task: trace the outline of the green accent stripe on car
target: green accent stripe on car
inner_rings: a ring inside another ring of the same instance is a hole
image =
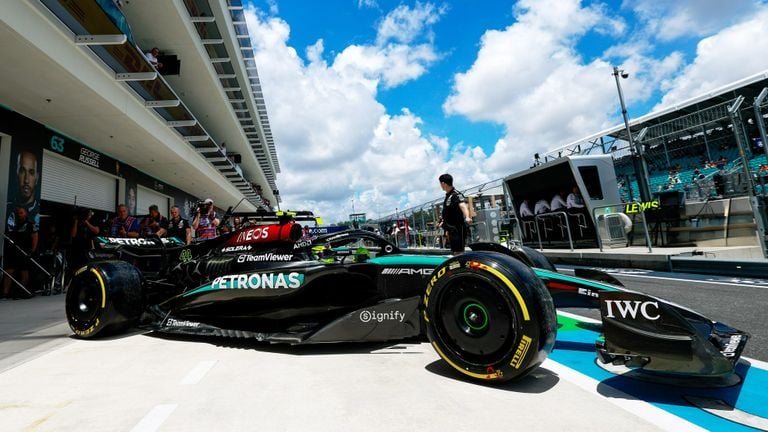
[[[181,296],[186,297],[204,292],[217,290],[213,288],[212,284],[208,284],[197,288],[191,291],[187,292]]]
[[[412,265],[437,266],[448,260],[451,256],[418,255],[392,255],[390,256],[384,256],[370,259],[366,262],[384,266],[403,265]]]

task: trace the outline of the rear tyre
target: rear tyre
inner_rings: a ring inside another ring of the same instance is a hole
[[[91,263],[79,270],[73,278],[67,291],[65,306],[67,319],[72,330],[79,338],[92,338],[121,332],[137,323],[142,310],[142,274],[132,265],[122,261],[104,261]]]
[[[435,270],[424,297],[424,315],[429,340],[441,358],[460,373],[479,380],[506,381],[523,377],[544,361],[553,348],[556,332],[556,318],[551,296],[548,291],[530,268],[518,260],[506,255],[490,252],[471,252],[449,259]]]
[[[549,270],[553,272],[557,272],[556,268],[549,259],[542,253],[530,247],[526,246],[521,246],[522,249],[530,259],[535,267],[540,269]]]

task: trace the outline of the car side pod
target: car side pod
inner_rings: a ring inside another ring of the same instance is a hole
[[[429,341],[440,357],[455,370],[472,379],[487,381],[507,381],[521,378],[537,368],[547,357],[554,345],[557,326],[552,296],[532,269],[516,258],[502,253],[482,251],[465,253],[444,262],[433,271],[423,298],[424,321]]]
[[[651,296],[634,292],[599,292],[600,311],[603,323],[604,340],[597,340],[598,365],[614,373],[623,374],[630,371],[635,375],[642,374],[663,377],[664,382],[670,383],[669,378],[676,377],[683,385],[691,385],[684,378],[694,378],[702,386],[726,386],[738,383],[741,379],[734,374],[735,367],[749,338],[749,334],[711,320],[687,308]]]

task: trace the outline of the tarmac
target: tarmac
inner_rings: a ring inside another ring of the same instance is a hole
[[[694,424],[617,390],[611,397],[597,391],[599,383],[553,360],[547,360],[535,373],[518,382],[493,386],[468,382],[440,360],[429,344],[418,342],[391,344],[361,344],[306,347],[275,346],[218,339],[185,340],[137,334],[103,340],[78,340],[70,337],[66,324],[42,325],[15,333],[33,320],[61,319],[63,295],[0,303],[2,341],[0,368],[0,430],[7,431],[231,431],[264,430],[274,431],[405,430],[435,431],[452,430],[592,430],[596,428],[619,431],[702,430]]]

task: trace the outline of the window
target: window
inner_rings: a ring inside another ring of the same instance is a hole
[[[578,168],[581,178],[585,185],[587,193],[591,200],[603,200],[603,193],[600,180],[600,177],[596,166],[583,166]]]

